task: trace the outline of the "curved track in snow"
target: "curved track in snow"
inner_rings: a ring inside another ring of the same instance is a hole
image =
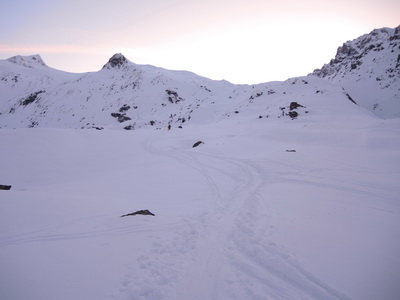
[[[269,205],[268,196],[263,194],[262,190],[268,183],[268,178],[274,175],[259,163],[245,160],[205,153],[197,149],[159,149],[153,140],[145,145],[146,149],[154,155],[166,156],[179,164],[195,169],[205,180],[213,198],[205,213],[192,222],[191,229],[193,238],[191,242],[197,245],[190,252],[190,257],[181,268],[180,273],[175,279],[175,286],[170,290],[165,299],[349,299],[344,294],[334,289],[314,276],[297,262],[293,257],[278,246],[271,237],[271,233],[274,229],[274,219],[278,213]],[[175,237],[184,243],[187,238],[187,231],[181,236]],[[154,281],[154,288],[157,289],[157,285]],[[166,268],[165,272],[172,271]]]

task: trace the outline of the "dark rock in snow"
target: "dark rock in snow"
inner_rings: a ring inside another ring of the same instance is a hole
[[[165,90],[168,96],[167,97],[169,102],[173,103],[177,103],[183,100],[185,100],[179,96],[177,92],[169,89],[167,89]]]
[[[352,102],[357,105],[357,104],[351,96],[346,92],[345,93],[346,97]]]
[[[139,215],[149,215],[156,216],[148,210],[140,210],[132,213],[131,213],[120,216],[123,217],[128,216]]]
[[[296,152],[296,150],[292,149],[290,150],[286,150],[286,152]]]
[[[297,109],[299,107],[305,107],[301,105],[296,102],[291,102],[290,105],[290,107],[289,107],[292,112],[293,109]]]
[[[121,113],[126,111],[130,109],[131,107],[129,105],[125,104],[119,109],[119,113],[120,111]]]
[[[34,102],[37,98],[40,93],[44,93],[46,91],[42,90],[31,94],[21,102],[22,103],[20,104],[25,106]]]
[[[200,144],[204,144],[204,142],[200,141],[196,142],[195,144],[193,144],[192,148],[194,148],[200,145]]]
[[[131,124],[126,126],[123,128],[126,130],[134,130],[134,125]]]
[[[12,186],[10,185],[0,185],[0,190],[10,190]]]
[[[293,119],[294,119],[298,117],[298,113],[295,111],[291,111],[287,114]]]
[[[111,116],[117,118],[120,123],[130,120],[131,120],[131,118],[126,116],[125,114],[117,113],[111,113]]]

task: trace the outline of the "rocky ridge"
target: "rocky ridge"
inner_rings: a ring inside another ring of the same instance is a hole
[[[342,46],[338,48],[335,58],[321,68],[315,70],[310,75],[321,77],[337,84],[345,88],[352,96],[358,104],[370,110],[382,118],[387,118],[400,117],[400,93],[399,89],[400,83],[400,26],[393,29],[389,28],[376,29],[371,32],[351,41],[346,42]]]

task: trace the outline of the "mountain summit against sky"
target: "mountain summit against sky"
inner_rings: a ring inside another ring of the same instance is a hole
[[[113,55],[109,60],[103,67],[103,69],[106,68],[112,68],[119,67],[123,65],[127,62],[127,60],[122,54],[118,53],[118,54]]]
[[[7,61],[14,63],[18,65],[30,68],[41,67],[47,67],[47,66],[44,62],[40,56],[41,55],[36,54],[36,55],[27,56],[23,56],[19,55],[7,59]]]
[[[186,71],[172,71],[150,66],[133,64],[121,54],[114,54],[100,71],[80,74],[68,73],[47,67],[39,55],[27,56],[16,56],[0,62],[0,128],[29,127],[55,127],[78,128],[106,127],[136,129],[150,126],[154,128],[170,128],[181,127],[186,122],[204,123],[216,121],[240,113],[249,114],[253,119],[265,114],[271,117],[280,117],[281,113],[280,107],[286,107],[293,101],[306,102],[317,96],[321,98],[330,93],[334,93],[337,99],[343,98],[349,99],[383,118],[400,117],[399,70],[400,62],[399,27],[392,29],[385,28],[375,30],[352,41],[347,42],[338,49],[336,56],[330,63],[306,77],[289,79],[283,82],[272,82],[255,85],[235,85],[225,81],[214,81]],[[303,89],[295,88],[294,83],[303,83]],[[305,97],[304,93],[314,95]]]

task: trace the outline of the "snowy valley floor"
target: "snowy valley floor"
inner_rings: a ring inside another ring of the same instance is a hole
[[[11,191],[0,191],[0,298],[5,300],[136,299],[319,299],[379,299],[394,300],[400,298],[400,120],[379,120],[369,116],[355,122],[306,122],[288,119],[277,122],[262,120],[245,122],[226,120],[213,125],[189,126],[181,130],[139,131],[51,129],[30,129],[0,130],[0,184],[12,184]],[[142,209],[149,209],[156,216],[119,216]],[[191,145],[200,140],[205,143],[196,148]]]

